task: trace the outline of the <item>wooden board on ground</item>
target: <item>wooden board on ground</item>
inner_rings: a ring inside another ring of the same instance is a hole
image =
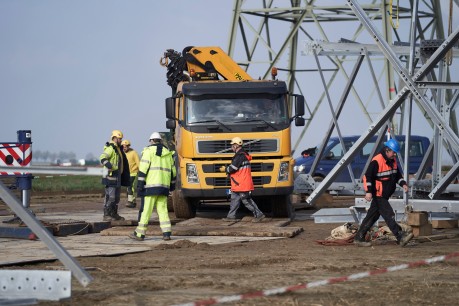
[[[275,219],[265,218],[262,222],[256,223],[251,222],[253,217],[244,217],[240,222],[226,222],[220,219],[198,218],[193,218],[176,224],[172,229],[172,236],[225,236],[248,237],[293,237],[303,231],[303,227],[292,227],[286,226],[290,223],[288,219]],[[131,228],[123,227],[114,227],[102,231],[100,235],[113,236],[126,236],[133,231],[135,227]],[[161,229],[157,226],[149,226],[147,232],[146,236],[161,236]]]
[[[282,239],[280,238],[256,237],[182,237],[175,237],[170,241],[163,241],[161,237],[149,237],[143,241],[135,241],[126,236],[125,237],[115,236],[102,236],[99,234],[90,234],[86,235],[81,235],[62,237],[57,239],[64,248],[75,258],[93,256],[108,256],[149,251],[163,244],[178,246],[185,241],[189,243],[197,243],[218,244],[275,239]],[[32,241],[28,240],[8,239],[0,238],[0,244],[2,247],[0,250],[0,266],[24,263],[29,262],[38,262],[55,260],[56,258],[43,242],[39,240]]]

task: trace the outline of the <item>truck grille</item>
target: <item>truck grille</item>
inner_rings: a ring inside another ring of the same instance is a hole
[[[277,152],[279,151],[278,144],[278,139],[244,139],[243,149],[249,153],[260,153]],[[231,149],[230,140],[209,141],[203,140],[197,142],[198,149],[198,153],[203,154],[213,154],[232,153]]]
[[[274,163],[264,163],[258,162],[256,163],[252,162],[251,165],[251,172],[269,172],[273,171],[274,167]],[[222,167],[226,168],[230,163],[230,161],[229,160],[227,164],[218,163],[220,164],[206,164],[202,165],[202,169],[204,173],[219,173],[223,172],[219,169]]]
[[[206,178],[206,184],[210,186],[219,187],[225,187],[230,188],[230,182],[229,178],[225,177],[221,178],[221,177],[214,178],[210,177],[211,178]],[[267,176],[262,176],[258,177],[256,176],[252,178],[255,186],[260,186],[264,184],[269,184],[271,181],[271,177]]]

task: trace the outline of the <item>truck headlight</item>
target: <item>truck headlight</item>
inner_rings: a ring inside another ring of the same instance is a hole
[[[278,180],[279,182],[283,181],[287,181],[289,178],[289,163],[287,162],[281,162],[278,175]]]
[[[186,174],[188,183],[195,183],[195,184],[199,183],[199,179],[197,169],[195,164],[186,164]]]

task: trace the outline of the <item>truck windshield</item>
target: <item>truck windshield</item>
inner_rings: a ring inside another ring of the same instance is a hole
[[[264,121],[268,124],[289,124],[288,108],[286,99],[281,95],[259,94],[245,95],[218,95],[188,96],[185,101],[186,105],[186,120],[187,124],[209,124],[210,120],[223,123],[227,125],[254,124],[259,124]]]

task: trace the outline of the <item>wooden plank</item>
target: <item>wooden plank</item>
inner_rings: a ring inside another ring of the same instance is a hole
[[[303,231],[303,227],[288,227],[289,219],[266,219],[259,223],[251,223],[252,217],[245,217],[239,222],[226,222],[219,219],[197,218],[189,219],[179,223],[172,227],[172,236],[226,236],[249,237],[293,237]],[[101,235],[112,236],[126,236],[134,231],[135,228],[112,227],[101,232]],[[162,236],[159,226],[149,226],[147,230],[146,236]]]
[[[427,212],[423,211],[416,211],[408,213],[407,218],[407,224],[411,226],[420,226],[424,225],[428,223],[428,216]]]
[[[419,226],[411,226],[414,237],[424,236],[428,236],[432,235],[432,225],[429,223]]]
[[[277,239],[282,239],[284,238],[258,237],[208,237],[204,236],[196,237],[175,237],[170,241],[163,241],[161,237],[148,237],[143,241],[136,241],[131,239],[126,236],[122,237],[118,236],[102,236],[99,234],[90,234],[88,235],[81,235],[62,237],[57,238],[64,248],[74,257],[99,256],[108,256],[149,251],[162,244],[173,244],[179,241],[185,240],[196,243],[217,244]],[[41,240],[33,241],[28,240],[8,239],[0,239],[1,249],[0,266],[16,264],[28,262],[39,262],[55,260],[56,258]],[[120,228],[126,229],[124,226]]]
[[[438,229],[444,229],[457,228],[458,226],[458,221],[457,219],[455,220],[432,220],[431,223],[433,228]]]
[[[89,222],[89,233],[99,233],[103,230],[107,229],[111,227],[111,223],[107,221],[102,221],[100,222]]]
[[[432,235],[415,238],[416,241],[420,243],[435,241],[437,240],[450,239],[454,238],[459,237],[459,234],[440,234],[438,235]]]
[[[59,236],[80,235],[84,235],[89,233],[89,224],[85,222],[80,222],[82,223],[59,224],[57,224],[53,226],[54,231],[53,229],[54,236]]]

